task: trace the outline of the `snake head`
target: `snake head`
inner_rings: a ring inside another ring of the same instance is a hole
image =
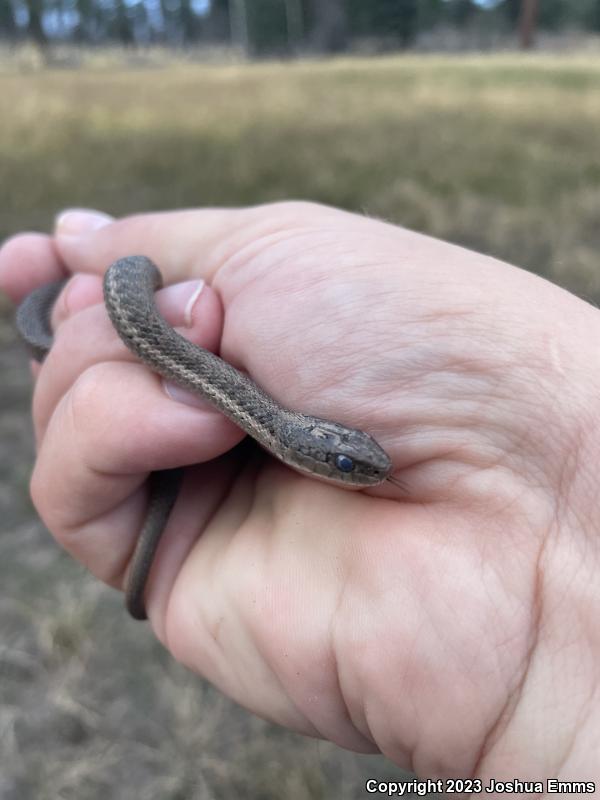
[[[333,422],[311,417],[302,417],[302,424],[291,426],[287,432],[287,444],[294,450],[293,466],[300,469],[320,476],[335,483],[358,486],[378,485],[388,478],[392,470],[392,463],[388,455],[370,435],[362,431]]]

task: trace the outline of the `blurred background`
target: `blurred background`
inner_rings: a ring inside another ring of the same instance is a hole
[[[0,0],[0,238],[25,229],[50,230],[55,213],[68,206],[90,206],[118,215],[144,210],[215,204],[241,205],[291,198],[316,200],[380,217],[489,253],[544,275],[592,302],[600,300],[598,257],[600,242],[600,0],[250,0]],[[362,798],[367,777],[398,778],[401,772],[383,758],[358,756],[289,733],[255,719],[174,663],[143,626],[127,620],[120,596],[94,582],[50,541],[31,508],[27,487],[33,456],[29,416],[30,386],[25,353],[16,340],[9,301],[0,302],[0,800],[127,798],[186,800],[190,798]]]

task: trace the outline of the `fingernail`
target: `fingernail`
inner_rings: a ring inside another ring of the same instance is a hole
[[[166,287],[160,294],[159,303],[161,312],[173,319],[179,317],[182,321],[183,326],[189,328],[193,327],[193,314],[194,308],[204,288],[205,284],[204,280],[191,280]]]
[[[101,228],[113,221],[113,217],[102,212],[88,209],[82,209],[74,208],[64,210],[58,214],[55,220],[55,234],[59,236],[77,236],[92,232]]]
[[[189,328],[193,327],[193,310],[205,286],[205,282],[201,280],[192,280],[166,287],[160,294],[159,305],[162,313],[169,313],[172,319],[178,314],[182,316],[183,326]],[[207,408],[211,406],[203,397],[169,381],[162,381],[166,393],[171,399],[184,404],[198,408]]]
[[[181,387],[176,384],[169,381],[163,381],[163,385],[166,393],[172,400],[181,403],[198,408],[207,408],[211,407],[207,400],[203,398],[203,397]]]

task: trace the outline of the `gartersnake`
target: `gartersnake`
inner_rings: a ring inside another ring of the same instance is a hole
[[[391,459],[369,434],[337,423],[285,409],[246,376],[212,353],[184,339],[161,318],[154,303],[154,293],[162,284],[161,274],[155,265],[145,256],[132,256],[119,260],[110,266],[104,277],[104,298],[107,311],[115,329],[128,348],[155,372],[193,392],[200,394],[282,462],[304,473],[343,485],[363,486],[376,485],[389,478],[392,468]],[[178,493],[182,469],[153,472],[150,477],[150,498],[146,519],[135,548],[125,588],[127,610],[135,619],[145,619],[144,590],[155,551]],[[17,310],[17,326],[35,358],[41,361],[53,343],[50,316],[53,304],[65,282],[61,281],[38,288],[26,297]]]

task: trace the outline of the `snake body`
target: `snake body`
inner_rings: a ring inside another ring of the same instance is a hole
[[[131,256],[119,260],[110,266],[104,277],[104,300],[107,311],[115,329],[128,348],[155,372],[187,389],[201,395],[278,459],[299,471],[341,485],[364,486],[376,485],[389,478],[392,468],[390,457],[368,433],[337,423],[285,409],[247,377],[217,356],[183,338],[161,318],[154,303],[154,293],[162,284],[162,277],[157,267],[146,256]],[[132,558],[125,591],[127,609],[135,619],[145,619],[144,590],[155,551],[178,493],[182,469],[154,472],[150,479],[150,499],[147,515]],[[26,298],[17,311],[17,325],[34,356],[40,361],[53,343],[49,319],[53,303],[64,284],[62,281],[39,288]]]

